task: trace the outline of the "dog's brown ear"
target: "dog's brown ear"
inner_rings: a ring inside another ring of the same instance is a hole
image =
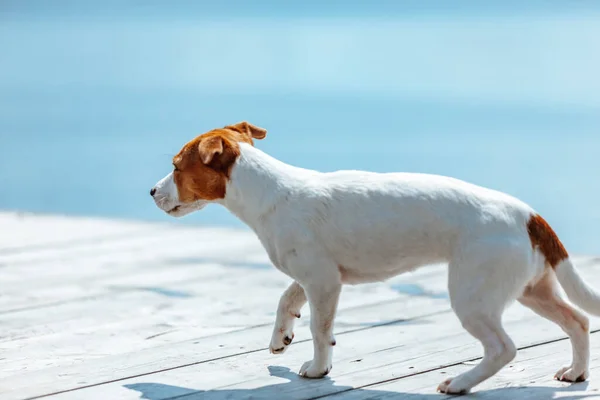
[[[213,136],[200,141],[198,148],[199,153],[201,161],[205,164],[208,164],[212,162],[215,156],[222,154],[224,150],[223,143],[223,139],[217,136]]]
[[[245,121],[243,121],[236,124],[227,127],[243,133],[249,134],[252,138],[257,139],[263,139],[266,137],[267,131],[266,129],[257,126]]]

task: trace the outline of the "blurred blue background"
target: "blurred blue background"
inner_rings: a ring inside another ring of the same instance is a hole
[[[597,178],[600,135],[600,2],[584,1],[362,1],[295,2],[265,1],[65,1],[1,0],[0,9],[0,209],[151,220],[171,220],[155,207],[147,190],[171,169],[171,158],[187,140],[209,129],[246,119],[269,130],[269,136],[257,145],[276,157],[293,164],[327,171],[347,168],[380,171],[416,171],[450,175],[510,193],[530,203],[549,220],[572,252],[600,254],[600,183]],[[212,206],[177,223],[242,226],[221,207]]]

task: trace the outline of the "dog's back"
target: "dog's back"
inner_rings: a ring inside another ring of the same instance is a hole
[[[531,247],[525,228],[527,221],[534,212],[530,206],[508,195],[454,179],[435,175],[400,173],[381,174],[357,171],[342,171],[318,175],[306,183],[305,195],[296,192],[296,198],[291,200],[281,218],[295,220],[288,225],[296,229],[303,224],[314,236],[315,246],[323,246],[347,271],[347,276],[366,269],[363,274],[369,274],[371,278],[361,277],[368,281],[380,279],[379,272],[385,278],[421,265],[450,260],[456,249],[465,243],[476,238],[510,235],[521,240],[525,249]]]

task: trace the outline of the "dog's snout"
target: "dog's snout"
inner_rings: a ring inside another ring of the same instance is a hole
[[[155,195],[156,191],[156,187],[153,187],[150,191],[150,195],[153,196]]]

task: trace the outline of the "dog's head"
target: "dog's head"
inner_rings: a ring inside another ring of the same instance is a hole
[[[246,122],[241,122],[236,124],[212,130],[197,137],[186,144],[173,159],[173,171],[166,176],[155,185],[150,192],[157,206],[171,216],[180,217],[202,208],[209,203],[225,197],[226,187],[233,166],[240,153],[239,142],[253,144],[253,139],[263,139],[266,135],[266,130]]]

